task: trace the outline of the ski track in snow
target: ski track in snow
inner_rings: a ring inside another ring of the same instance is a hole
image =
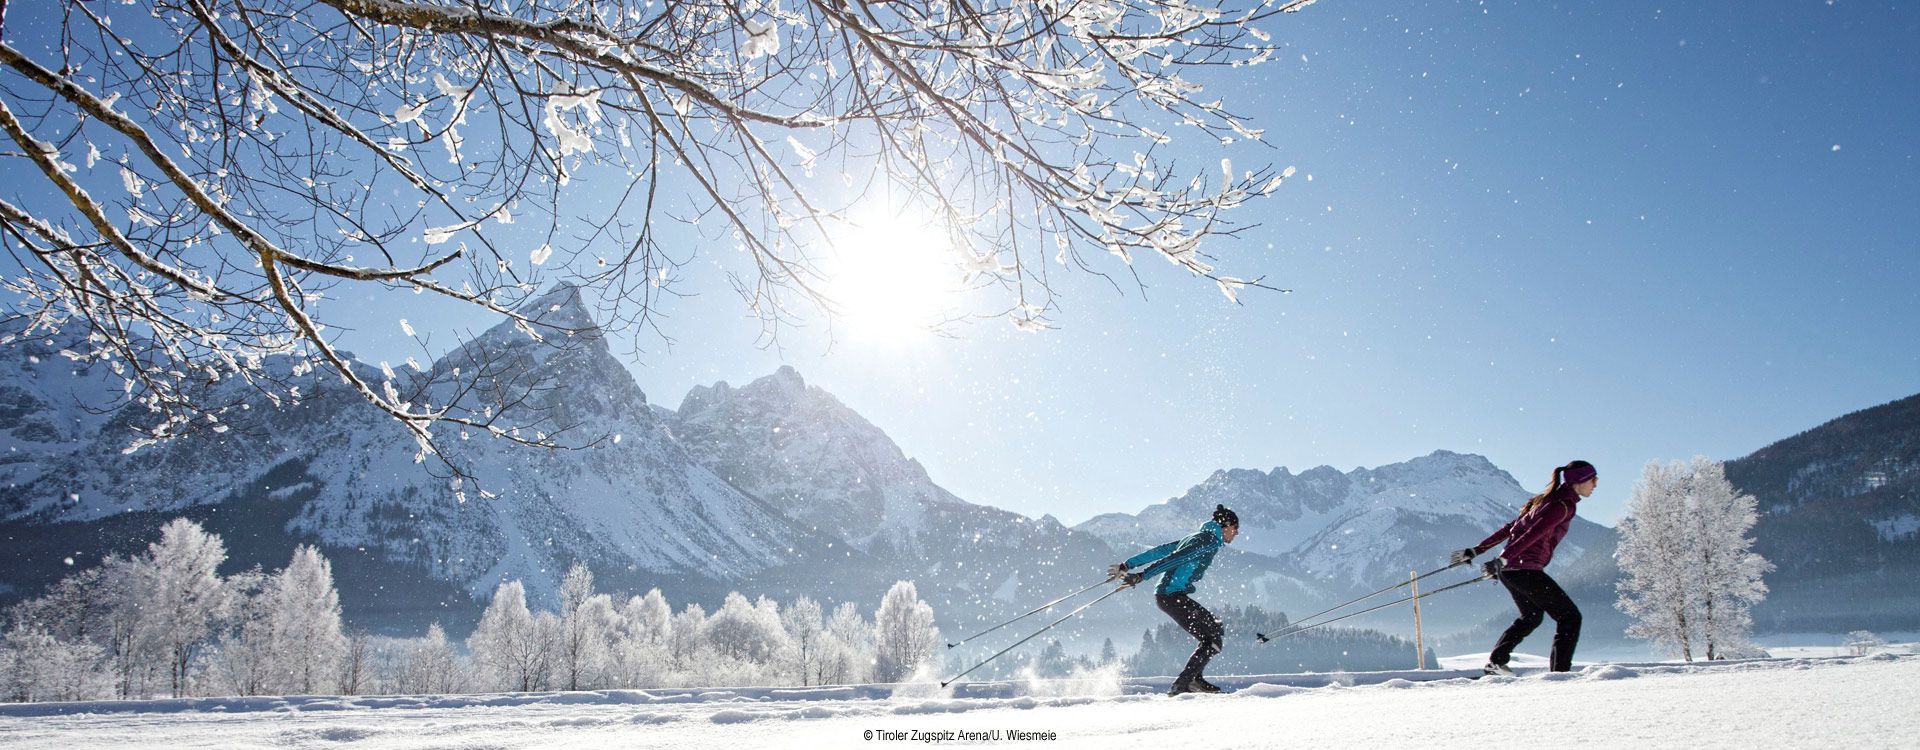
[[[1467,670],[1241,676],[1214,678],[1237,695],[1164,697],[1168,678],[968,684],[948,691],[927,685],[647,690],[447,696],[267,697],[0,705],[0,745],[10,748],[98,747],[493,748],[688,748],[925,746],[925,741],[866,739],[865,732],[1018,730],[1055,733],[1055,740],[938,743],[1053,747],[1152,748],[1192,744],[1222,747],[1470,747],[1524,736],[1531,747],[1913,747],[1920,735],[1920,655],[1881,654],[1867,657],[1751,660],[1705,664],[1599,664],[1561,675],[1525,669],[1520,677],[1469,679]]]

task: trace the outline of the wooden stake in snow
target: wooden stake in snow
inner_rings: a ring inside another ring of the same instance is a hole
[[[1426,669],[1424,657],[1423,634],[1421,621],[1419,592],[1417,583],[1419,576],[1416,571],[1410,571],[1410,582],[1415,625],[1417,668],[1422,670]]]

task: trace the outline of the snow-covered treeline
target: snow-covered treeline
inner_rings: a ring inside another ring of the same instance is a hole
[[[931,607],[920,600],[912,582],[895,583],[870,619],[851,601],[829,611],[805,596],[786,604],[731,593],[713,613],[692,602],[676,613],[658,589],[620,601],[595,591],[590,570],[577,564],[563,580],[560,611],[534,611],[519,581],[501,584],[463,649],[436,624],[422,638],[394,639],[353,632],[344,626],[329,561],[314,547],[299,547],[285,568],[269,573],[251,569],[223,577],[216,571],[226,558],[224,541],[190,521],[177,518],[143,554],[112,558],[67,577],[44,594],[10,608],[0,646],[0,700],[30,701],[225,695],[420,693],[755,685],[810,685],[906,679],[931,662],[938,638]]]
[[[519,581],[501,584],[469,640],[468,683],[472,689],[518,691],[700,686],[811,685],[903,680],[931,661],[938,636],[930,606],[919,599],[913,582],[895,582],[870,620],[850,601],[830,611],[804,595],[785,605],[763,596],[753,601],[735,591],[711,614],[694,602],[675,613],[658,588],[618,603],[608,594],[594,592],[592,573],[576,564],[562,580],[560,612],[532,611]]]
[[[342,667],[366,641],[345,633],[329,563],[313,547],[298,547],[285,569],[269,574],[253,569],[223,577],[216,570],[227,559],[224,540],[186,519],[177,519],[162,527],[160,538],[139,554],[104,559],[102,564],[67,577],[42,596],[18,604],[10,611],[5,639],[0,641],[0,663],[10,667],[0,688],[13,700],[71,700],[109,696],[124,698],[163,695],[350,692]]]

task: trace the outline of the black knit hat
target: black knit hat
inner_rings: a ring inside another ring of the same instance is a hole
[[[1215,510],[1212,515],[1212,520],[1224,526],[1232,526],[1236,527],[1239,525],[1237,514],[1223,505],[1217,505]]]

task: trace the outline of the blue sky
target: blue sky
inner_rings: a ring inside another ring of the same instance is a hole
[[[1115,290],[1085,273],[1065,280],[1057,330],[1030,336],[996,320],[961,328],[957,337],[827,343],[816,331],[790,332],[774,350],[755,346],[759,329],[723,281],[724,253],[709,253],[688,272],[667,326],[678,341],[630,358],[649,398],[672,408],[692,385],[747,382],[787,363],[877,424],[961,498],[1070,522],[1172,498],[1219,468],[1377,467],[1441,449],[1483,454],[1533,488],[1564,460],[1584,457],[1602,467],[1602,487],[1582,512],[1613,524],[1645,462],[1693,457],[1735,458],[1836,416],[1920,391],[1920,357],[1911,332],[1920,326],[1920,163],[1920,16],[1887,3],[1366,3],[1329,0],[1267,26],[1287,47],[1274,63],[1213,85],[1266,130],[1267,149],[1184,146],[1190,170],[1231,158],[1297,166],[1302,174],[1255,208],[1262,227],[1210,247],[1226,273],[1267,277],[1293,294],[1245,293],[1241,307],[1156,259],[1138,263],[1149,290]]]
[[[673,230],[702,252],[664,312],[674,345],[643,337],[629,364],[651,399],[673,408],[692,385],[750,381],[787,363],[883,428],[939,482],[965,499],[1074,523],[1103,512],[1135,510],[1181,493],[1219,468],[1377,467],[1442,449],[1483,454],[1533,488],[1560,462],[1584,457],[1602,468],[1602,486],[1582,512],[1610,525],[1647,460],[1736,457],[1847,412],[1920,392],[1920,243],[1914,231],[1920,209],[1920,16],[1912,7],[1852,0],[1739,3],[1323,2],[1265,26],[1285,48],[1272,63],[1209,83],[1267,133],[1264,147],[1181,144],[1185,168],[1212,173],[1220,158],[1298,166],[1301,174],[1248,212],[1261,227],[1209,246],[1224,274],[1265,277],[1293,294],[1243,292],[1241,306],[1158,259],[1138,261],[1147,290],[1114,288],[1083,272],[1060,279],[1056,331],[1025,335],[998,319],[962,327],[954,337],[868,338],[849,333],[830,345],[817,328],[789,332],[777,349],[758,347],[760,329],[724,280],[731,255],[691,231]],[[494,321],[446,316],[410,296],[354,296],[333,302],[344,345],[368,361],[406,357],[396,317],[450,345],[449,329],[480,330]]]

